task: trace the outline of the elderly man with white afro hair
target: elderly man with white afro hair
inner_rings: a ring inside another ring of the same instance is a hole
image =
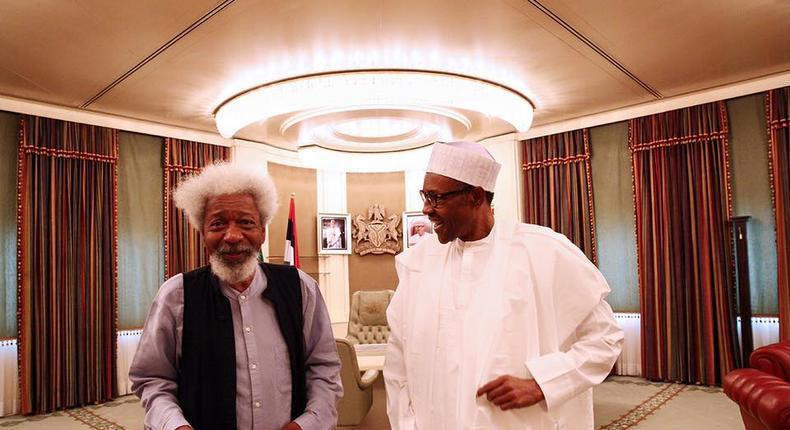
[[[180,182],[173,195],[177,206],[185,211],[191,223],[201,232],[210,264],[168,279],[161,287],[151,307],[129,374],[133,391],[140,397],[145,408],[145,427],[153,429],[207,429],[328,430],[335,427],[337,420],[336,403],[342,393],[339,376],[340,364],[326,307],[315,280],[293,267],[257,262],[257,255],[265,239],[266,226],[277,210],[277,192],[269,176],[263,170],[219,162]]]
[[[263,225],[268,225],[278,208],[276,189],[270,177],[260,169],[227,163],[217,163],[204,168],[199,175],[193,175],[186,178],[179,184],[173,194],[173,199],[177,207],[183,210],[187,215],[191,224],[200,231],[202,227],[206,204],[209,198],[221,195],[240,194],[247,193],[252,196],[260,213]]]

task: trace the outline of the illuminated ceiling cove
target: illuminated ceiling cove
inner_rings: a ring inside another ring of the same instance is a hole
[[[298,147],[315,146],[342,151],[379,152],[413,149],[433,142],[466,139],[474,140],[505,133],[526,131],[533,120],[532,103],[523,95],[500,84],[468,76],[440,72],[412,70],[355,70],[311,75],[264,84],[228,99],[216,109],[215,118],[218,131],[227,139],[242,134],[254,134],[265,141],[277,144],[296,143]]]

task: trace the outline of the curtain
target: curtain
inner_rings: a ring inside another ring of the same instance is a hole
[[[725,103],[719,102],[629,120],[629,147],[632,155],[637,241],[637,257],[641,295],[642,365],[644,375],[647,379],[718,385],[726,373],[737,366],[738,349],[732,295],[733,264],[731,236],[728,224],[731,208],[728,150],[728,126]]]
[[[751,318],[751,324],[753,335],[753,345],[754,349],[767,345],[779,342],[779,320],[777,317],[765,316],[757,316]],[[739,316],[737,320],[738,329],[738,333],[740,333],[741,319]]]
[[[19,412],[18,395],[18,388],[17,356],[18,352],[16,339],[0,340],[0,417],[4,416],[17,414]]]
[[[638,376],[642,376],[641,361],[640,324],[640,314],[636,313],[614,313],[614,317],[620,327],[624,332],[624,339],[621,353],[616,362],[613,369],[613,373],[619,375]]]
[[[640,313],[623,313],[615,312],[614,317],[618,324],[624,332],[624,340],[621,353],[614,366],[613,373],[617,375],[642,376],[641,361],[641,336]],[[751,324],[754,335],[754,347],[756,348],[778,342],[779,323],[776,317],[761,317],[752,317]],[[737,317],[738,332],[740,333],[741,319]]]
[[[118,331],[117,335],[118,349],[117,367],[118,395],[121,396],[131,394],[131,382],[128,377],[131,364],[137,349],[142,332],[140,328],[139,330],[128,330]]]
[[[19,246],[18,251],[18,348],[20,372],[20,410],[25,414],[46,412],[61,408],[94,403],[111,399],[115,393],[116,307],[116,228],[117,132],[111,129],[22,115],[20,122],[18,173]]]
[[[230,148],[191,141],[169,138],[165,138],[164,201],[165,273],[167,278],[208,264],[208,256],[205,252],[203,242],[198,230],[188,224],[187,216],[173,204],[171,197],[172,191],[182,178],[199,172],[201,168],[218,161],[229,160]]]
[[[135,133],[119,132],[118,227],[118,259],[119,263],[118,276],[118,313],[120,330],[139,328],[143,326],[148,310],[164,277],[164,245],[163,202],[161,198],[163,187],[163,138]]]
[[[592,262],[597,264],[596,253],[592,182],[590,163],[590,149],[587,129],[584,129],[526,140],[523,144],[523,167],[525,171],[525,196],[526,222],[545,226],[565,235],[583,251]]]
[[[769,152],[771,179],[771,186],[774,205],[776,226],[778,302],[779,308],[780,338],[785,341],[790,340],[790,234],[788,230],[790,226],[790,87],[786,87],[767,92],[766,107],[769,137]]]

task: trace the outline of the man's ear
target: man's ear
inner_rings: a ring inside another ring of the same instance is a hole
[[[485,192],[482,187],[476,187],[469,193],[472,197],[473,201],[473,206],[478,207],[483,204],[486,200],[485,196]]]

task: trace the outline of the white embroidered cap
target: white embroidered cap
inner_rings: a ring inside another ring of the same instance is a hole
[[[468,184],[481,187],[487,191],[493,192],[501,166],[482,145],[470,142],[452,142],[444,143],[438,142],[433,145],[431,156],[426,171],[449,177]]]

